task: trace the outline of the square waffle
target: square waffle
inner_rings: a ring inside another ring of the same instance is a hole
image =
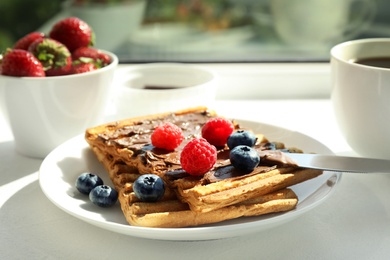
[[[138,226],[153,227],[182,227],[203,225],[246,216],[253,216],[291,210],[297,205],[298,199],[295,193],[287,187],[315,177],[322,173],[322,171],[302,169],[287,161],[279,165],[268,159],[267,155],[262,157],[269,165],[260,165],[253,172],[243,175],[234,170],[227,160],[228,148],[219,149],[217,163],[212,170],[201,177],[190,176],[181,169],[180,162],[180,151],[188,141],[201,135],[201,128],[210,118],[218,116],[215,112],[203,107],[198,107],[171,113],[159,114],[123,120],[87,129],[85,138],[98,159],[105,167],[119,195],[119,201],[123,212],[129,224]],[[152,173],[160,176],[166,184],[166,189],[163,198],[157,202],[142,202],[135,195],[132,188],[133,183],[141,174]],[[150,136],[156,126],[168,121],[177,125],[182,128],[185,139],[181,145],[174,151],[167,151],[153,147],[150,141]],[[258,139],[256,147],[262,155],[263,145],[269,141],[261,134],[257,134]],[[240,129],[239,125],[233,121],[235,128]]]

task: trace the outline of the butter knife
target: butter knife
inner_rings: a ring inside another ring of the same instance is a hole
[[[329,171],[347,172],[366,173],[390,173],[390,160],[378,159],[365,158],[359,157],[352,157],[332,155],[312,154],[286,153],[286,157],[287,156],[297,163],[299,167],[317,169]]]

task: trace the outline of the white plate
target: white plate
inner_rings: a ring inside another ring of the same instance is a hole
[[[327,172],[316,178],[291,187],[299,197],[299,202],[296,209],[288,212],[255,217],[240,218],[206,226],[186,228],[150,228],[131,226],[127,224],[118,203],[111,208],[100,208],[92,204],[86,196],[79,193],[75,187],[75,181],[82,172],[93,172],[99,175],[107,184],[111,184],[104,169],[95,157],[84,140],[84,135],[80,135],[64,143],[51,152],[45,159],[40,168],[40,185],[45,195],[58,207],[68,213],[86,222],[108,230],[132,236],[145,238],[167,240],[202,240],[217,239],[238,236],[261,231],[284,223],[292,220],[323,202],[335,189],[341,178],[341,173]],[[302,149],[306,152],[312,152],[328,154],[332,153],[327,147],[315,140],[305,135],[275,126],[249,121],[239,120],[242,126],[250,128],[259,133],[263,133],[271,141],[282,141],[288,146],[294,146]]]

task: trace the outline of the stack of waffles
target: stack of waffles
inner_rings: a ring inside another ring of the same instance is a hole
[[[170,113],[158,114],[114,122],[87,129],[85,138],[93,152],[106,169],[115,188],[118,192],[121,208],[128,223],[135,226],[175,228],[204,225],[242,217],[254,216],[287,211],[294,209],[298,202],[297,196],[289,187],[296,184],[317,177],[322,171],[299,168],[282,153],[264,153],[269,142],[261,133],[257,134],[257,142],[255,146],[262,158],[260,165],[251,172],[244,174],[236,170],[229,162],[229,149],[225,147],[218,150],[218,158],[214,168],[203,176],[190,176],[180,167],[180,152],[188,141],[196,137],[200,137],[202,127],[210,118],[219,116],[214,112],[204,107],[199,107]],[[142,202],[133,192],[132,185],[141,174],[157,174],[164,180],[166,188],[163,198],[156,202]],[[171,122],[182,128],[185,139],[179,147],[173,151],[166,151],[152,146],[150,137],[155,127],[165,122]],[[243,128],[232,120],[236,130]],[[276,143],[278,148],[284,148],[284,143]]]

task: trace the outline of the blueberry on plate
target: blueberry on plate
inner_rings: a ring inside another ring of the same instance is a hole
[[[252,147],[255,145],[257,138],[251,131],[243,130],[237,130],[228,137],[227,144],[230,149],[232,149],[237,146],[240,145],[245,145],[251,147]]]
[[[144,174],[137,178],[137,179],[133,184],[133,190],[135,194],[141,201],[148,202],[154,202],[159,200],[164,194],[165,190],[165,186],[163,180],[158,176],[154,174]]]
[[[81,193],[88,195],[92,189],[99,185],[101,185],[103,184],[103,180],[98,176],[94,174],[90,173],[83,173],[78,177],[76,181],[76,185],[75,185],[78,191]]]
[[[260,161],[260,157],[258,153],[254,148],[244,145],[240,145],[235,147],[230,151],[230,160],[232,165],[237,169],[246,172],[250,172],[259,165]]]
[[[100,185],[96,187],[89,193],[89,199],[96,205],[102,207],[110,207],[115,204],[118,198],[118,194],[116,190],[107,185]]]

